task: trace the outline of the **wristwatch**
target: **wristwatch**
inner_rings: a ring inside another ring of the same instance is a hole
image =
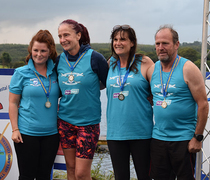
[[[201,134],[194,134],[194,138],[196,138],[196,140],[201,141],[203,140],[203,135]]]

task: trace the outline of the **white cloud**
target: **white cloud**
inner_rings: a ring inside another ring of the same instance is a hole
[[[66,19],[73,19],[85,25],[89,32],[92,43],[98,42],[100,43],[104,42],[105,43],[110,42],[110,36],[113,26],[117,24],[129,24],[136,32],[139,44],[154,44],[154,35],[159,26],[163,24],[172,24],[179,34],[181,42],[191,42],[201,40],[202,35],[203,1],[193,0],[153,0],[149,1],[141,0],[108,0],[104,1],[100,0],[89,0],[91,1],[82,0],[72,1],[66,0],[56,1],[58,0],[46,1],[39,0],[35,1],[30,1],[22,0],[18,1],[14,0],[10,0],[4,1],[0,0],[2,9],[0,12],[0,43],[5,43],[28,44],[34,34],[40,29],[48,29],[52,34],[55,39],[55,42],[58,43],[57,30],[59,23]]]

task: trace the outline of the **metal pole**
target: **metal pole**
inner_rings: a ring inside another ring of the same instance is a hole
[[[203,76],[203,77],[205,81],[206,75],[206,67],[205,63],[207,60],[207,46],[208,30],[208,23],[209,7],[209,0],[204,0],[204,4],[203,19],[203,25],[202,40],[202,44],[201,61],[201,72]],[[197,153],[196,158],[196,180],[201,180],[201,172],[202,156],[202,151],[201,151]]]
[[[205,81],[206,73],[206,68],[205,63],[207,60],[207,46],[208,30],[208,23],[209,7],[209,0],[204,0],[204,4],[203,19],[203,24],[202,41],[201,58],[201,72],[203,76],[203,77]]]

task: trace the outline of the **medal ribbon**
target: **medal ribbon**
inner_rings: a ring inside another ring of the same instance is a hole
[[[65,55],[65,59],[72,72],[76,66],[82,58],[86,54],[87,51],[84,52],[78,58],[75,63],[73,64],[73,66],[71,66],[71,64],[69,63],[68,58],[66,57],[66,55]],[[64,54],[65,54],[65,53]]]
[[[44,85],[42,81],[35,71],[34,72],[40,83],[45,93],[47,98],[49,98],[49,96],[51,88],[51,79],[49,75],[49,87],[47,92],[45,85],[44,87]]]
[[[167,94],[167,92],[168,86],[170,81],[175,68],[177,65],[179,58],[178,54],[176,58],[176,59],[173,64],[168,78],[167,81],[166,85],[164,88],[163,82],[162,71],[162,67],[160,63],[160,73],[161,87],[162,85],[164,100]]]
[[[129,65],[129,68],[128,68],[124,77],[123,82],[121,82],[121,71],[120,60],[118,59],[117,63],[119,71],[119,82],[121,91],[123,91],[124,85],[126,81],[130,71],[130,67],[131,67],[135,59],[135,54],[131,61]]]

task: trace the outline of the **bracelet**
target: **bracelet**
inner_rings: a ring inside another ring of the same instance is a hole
[[[18,128],[13,130],[11,131],[13,132],[19,130]]]

